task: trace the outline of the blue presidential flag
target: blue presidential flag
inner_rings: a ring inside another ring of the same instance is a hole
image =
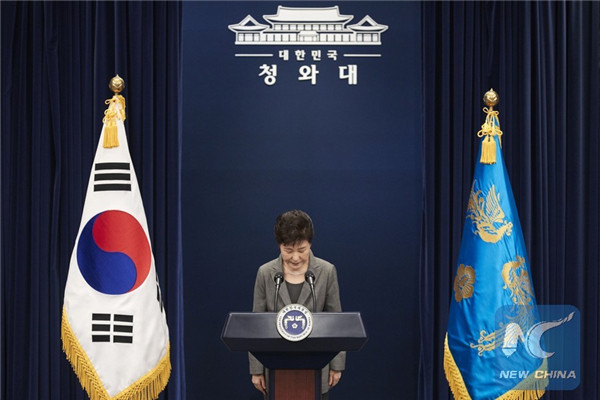
[[[528,332],[539,320],[527,253],[511,187],[501,151],[501,132],[497,112],[491,107],[483,109],[487,114],[486,121],[478,135],[481,139],[481,157],[476,166],[468,203],[459,256],[454,272],[453,289],[446,339],[444,345],[444,368],[452,393],[456,399],[538,399],[544,394],[547,381],[539,371],[545,371],[546,365],[545,359],[527,348]]]
[[[134,169],[128,148],[124,124],[125,112],[125,99],[117,94],[108,101],[109,106],[105,113],[104,124],[91,172],[79,230],[72,253],[65,291],[61,332],[63,348],[76,374],[91,400],[139,400],[156,399],[167,383],[171,368],[169,353],[169,334],[143,205]]]

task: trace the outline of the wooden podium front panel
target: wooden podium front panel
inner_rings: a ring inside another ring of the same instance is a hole
[[[310,370],[274,370],[274,400],[314,400],[320,397],[320,389],[321,383],[316,381],[317,376],[320,371]]]

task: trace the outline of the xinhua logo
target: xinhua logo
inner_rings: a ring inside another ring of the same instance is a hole
[[[501,349],[508,358],[516,351],[519,340],[523,344],[526,350],[532,357],[541,359],[553,356],[556,352],[547,352],[542,349],[542,337],[548,330],[559,327],[565,323],[572,320],[574,312],[571,312],[567,317],[554,321],[549,322],[545,321],[537,323],[527,330],[526,334],[524,334],[519,324],[514,322],[507,324],[505,330],[504,343]]]
[[[494,373],[496,379],[523,383],[523,389],[543,387],[547,390],[574,390],[580,383],[580,314],[578,309],[569,305],[537,305],[537,315],[530,309],[519,312],[518,306],[509,306],[500,308],[496,315],[496,325],[502,337],[496,337],[497,345],[495,354],[496,366]],[[519,318],[527,315],[531,318]]]

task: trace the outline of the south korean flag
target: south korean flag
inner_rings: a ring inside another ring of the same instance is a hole
[[[156,399],[167,383],[171,368],[169,356],[169,334],[154,262],[143,204],[128,147],[124,123],[124,98],[116,94],[110,101],[91,172],[79,230],[72,253],[65,291],[61,334],[64,350],[82,385],[92,399]],[[105,137],[111,133],[118,142],[115,147],[106,147]]]

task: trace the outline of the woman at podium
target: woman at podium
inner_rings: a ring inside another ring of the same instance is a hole
[[[288,304],[302,304],[313,312],[341,312],[341,306],[337,273],[334,265],[322,259],[315,257],[311,250],[314,231],[312,220],[304,211],[295,210],[284,213],[277,217],[274,229],[275,238],[281,251],[279,257],[262,265],[258,270],[254,288],[253,312],[277,312]],[[345,368],[345,352],[341,352],[322,370],[322,399],[328,399],[328,390],[338,383]],[[249,354],[250,370],[253,385],[265,395],[267,386],[265,368],[255,357]],[[307,281],[307,271],[314,283],[314,297]],[[278,285],[277,297],[275,298]]]

